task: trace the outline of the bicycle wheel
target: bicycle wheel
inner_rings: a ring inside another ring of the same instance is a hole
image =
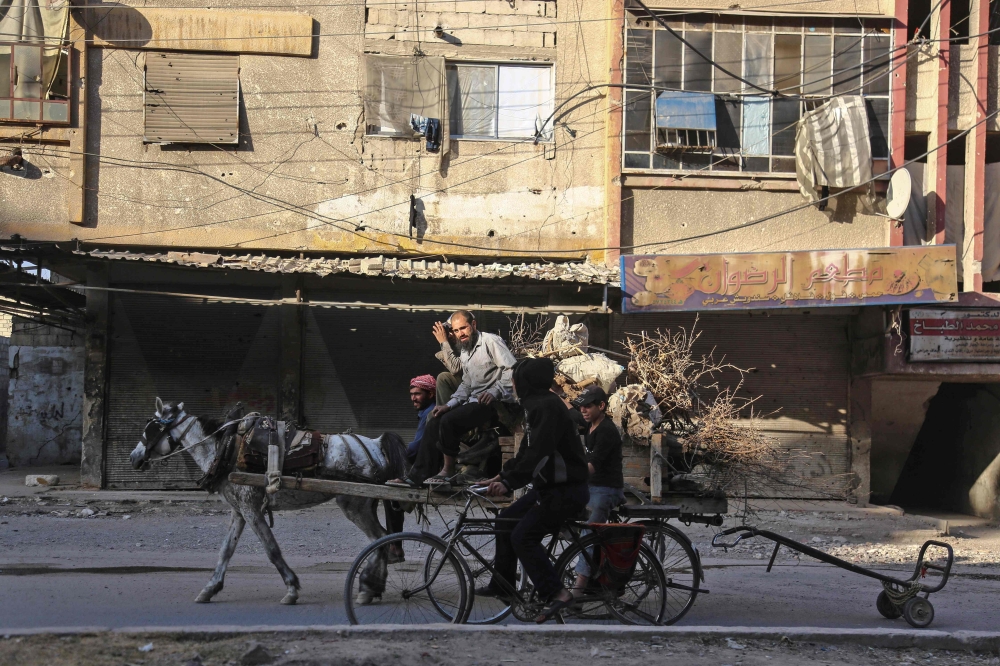
[[[457,552],[465,561],[471,589],[487,585],[493,576],[487,564],[494,562],[496,533],[463,534],[462,538],[456,545]],[[497,598],[478,595],[471,595],[471,609],[464,623],[471,624],[492,624],[502,621],[511,613],[511,607],[508,602]],[[442,551],[432,550],[427,555],[425,563],[425,574],[434,570],[442,555]],[[441,537],[446,542],[450,541],[451,530]],[[432,593],[431,599],[437,603]]]
[[[614,621],[629,624],[652,625],[660,624],[665,613],[666,579],[655,553],[644,542],[640,547],[635,570],[629,581],[623,586],[609,587],[592,579],[585,593],[573,607],[563,612],[558,620],[565,622],[574,620],[604,623]],[[567,549],[560,558],[557,569],[564,586],[569,587],[576,578],[575,563],[583,553],[600,544],[600,535],[592,534]]]
[[[344,600],[348,618],[351,624],[415,624],[448,622],[461,623],[465,618],[469,596],[465,565],[454,552],[444,556],[447,544],[430,535],[415,533],[395,533],[369,544],[353,562],[345,582]],[[389,564],[386,555],[391,548],[393,552],[402,552],[406,560]],[[428,571],[424,566],[432,552],[437,552],[437,565]]]
[[[670,525],[642,522],[646,529],[645,541],[657,556],[666,578],[666,607],[662,624],[669,625],[680,620],[692,607],[699,591],[702,575],[700,560],[689,540],[678,530]]]

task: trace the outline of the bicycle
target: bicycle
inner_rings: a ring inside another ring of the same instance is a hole
[[[496,573],[492,561],[474,544],[510,530],[497,528],[499,518],[467,518],[473,502],[484,498],[479,488],[465,488],[466,501],[446,539],[426,532],[391,534],[370,544],[353,562],[345,582],[345,606],[351,624],[382,624],[430,622],[464,623],[468,621],[475,601],[475,581]],[[575,579],[574,565],[579,557],[585,558],[594,574],[579,602],[555,615],[556,622],[596,619],[594,609],[601,608],[617,621],[628,624],[661,624],[665,613],[667,581],[656,554],[646,543],[641,543],[632,576],[622,585],[599,583],[599,565],[594,560],[605,539],[597,532],[582,537],[580,532],[588,527],[586,523],[567,521],[548,545],[558,576],[568,588]],[[524,575],[514,585],[496,576],[496,580],[509,604],[488,618],[496,623],[511,614],[519,620],[529,621],[539,614],[547,601],[539,598]],[[394,552],[404,552],[407,560],[397,564],[388,564],[387,552],[391,547]],[[359,604],[356,595],[364,588],[373,593],[373,603]],[[477,573],[473,573],[468,561],[473,560]]]

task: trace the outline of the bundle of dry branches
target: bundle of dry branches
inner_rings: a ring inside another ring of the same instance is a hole
[[[541,352],[546,330],[550,320],[542,315],[537,315],[532,322],[522,313],[514,317],[508,317],[510,327],[508,339],[510,351],[518,358],[533,357],[538,356]]]
[[[689,331],[681,327],[676,333],[657,330],[652,333],[630,334],[622,344],[632,357],[627,370],[635,381],[643,385],[654,395],[661,410],[667,418],[677,417],[689,418],[698,411],[699,396],[705,393],[718,390],[717,375],[727,370],[738,372],[742,376],[747,371],[728,363],[715,361],[711,354],[696,357],[692,348],[701,334],[695,331],[697,319]]]
[[[759,494],[779,481],[788,470],[787,452],[777,448],[775,441],[763,433],[760,422],[751,411],[748,417],[741,416],[757,398],[737,398],[739,386],[719,392],[710,403],[704,404],[694,420],[694,427],[683,438],[683,448],[680,460],[672,462],[675,471],[689,471],[688,477],[699,478],[702,485],[731,494]]]

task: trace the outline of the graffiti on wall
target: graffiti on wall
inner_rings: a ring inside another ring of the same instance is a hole
[[[80,347],[32,347],[11,345],[8,351],[10,373],[8,394],[7,455],[12,465],[17,466],[78,463],[81,455],[84,349]]]

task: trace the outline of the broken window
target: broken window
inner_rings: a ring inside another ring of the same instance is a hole
[[[844,19],[719,15],[692,15],[681,21],[670,19],[670,25],[690,46],[655,22],[644,20],[641,27],[626,26],[625,83],[638,86],[625,91],[623,142],[623,167],[629,169],[765,172],[793,172],[795,136],[799,117],[833,95],[863,95],[868,112],[873,159],[887,164],[890,141],[889,136],[890,63],[892,56],[891,21],[875,19]],[[714,105],[700,104],[693,127],[664,128],[660,100],[670,98],[669,91],[714,97]],[[774,88],[792,97],[768,95]],[[656,90],[648,89],[650,74]],[[714,67],[706,57],[722,67]]]
[[[148,52],[146,58],[144,73],[144,143],[186,143],[237,144],[239,140],[239,55],[234,55],[170,52]]]
[[[40,4],[38,0],[24,0],[15,3],[7,2],[0,3],[0,122],[24,122],[36,124],[64,124],[70,122],[69,95],[70,87],[68,78],[70,51],[67,45],[69,10],[69,2],[44,2]]]
[[[537,137],[546,140],[551,139],[551,119],[554,98],[551,66],[539,66],[472,64],[456,63],[447,65],[448,92],[450,115],[450,131],[453,138],[466,139],[533,139]]]
[[[364,103],[366,134],[373,135],[415,137],[419,134],[411,122],[411,117],[441,120],[444,116],[445,82],[444,59],[440,57],[420,56],[403,57],[366,54],[365,61],[366,70]]]

